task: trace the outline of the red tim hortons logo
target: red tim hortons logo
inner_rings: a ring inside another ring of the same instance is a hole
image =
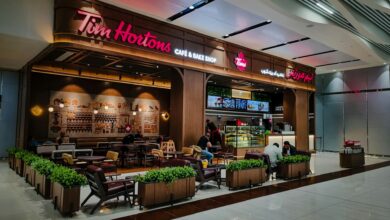
[[[245,70],[247,66],[247,60],[245,58],[244,54],[241,52],[239,52],[237,57],[235,58],[234,62],[236,66],[239,71],[245,71]]]
[[[133,26],[120,20],[119,24],[115,30],[101,24],[103,17],[99,15],[92,13],[80,10],[76,12],[81,16],[85,16],[78,29],[80,34],[85,32],[87,35],[91,35],[95,37],[100,37],[108,40],[112,39],[116,41],[120,41],[124,43],[135,45],[161,51],[165,53],[171,53],[171,43],[158,40],[158,37],[149,32],[144,34],[140,34],[132,32]]]

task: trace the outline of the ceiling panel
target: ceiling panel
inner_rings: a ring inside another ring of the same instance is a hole
[[[363,68],[366,64],[367,66],[367,62],[361,61],[361,60],[359,61],[351,62],[339,64],[332,65],[324,67],[320,67],[315,71],[318,73],[328,73],[332,71],[347,69],[353,69],[357,67],[359,68]]]
[[[333,50],[333,49],[316,41],[312,39],[308,40],[291,44],[269,50],[269,52],[277,56],[284,56],[289,59],[296,57],[308,55],[322,52],[326,51]],[[306,59],[302,58],[303,59],[298,59],[293,61],[299,62],[303,62],[306,64],[309,64],[306,62],[304,62],[310,59]],[[311,65],[313,65],[312,63],[308,63]]]
[[[314,66],[322,65],[326,64],[335,63],[357,59],[339,51],[335,51],[337,52],[325,54],[299,59],[299,62],[305,63],[309,63]]]

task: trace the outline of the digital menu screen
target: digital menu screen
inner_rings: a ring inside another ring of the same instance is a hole
[[[219,96],[208,96],[207,103],[207,107],[210,108],[222,108],[223,106],[223,98]]]
[[[246,112],[247,108],[247,100],[241,99],[236,99],[235,102],[236,110],[245,110]]]
[[[247,110],[250,111],[264,112],[268,112],[269,110],[269,102],[265,102],[259,101],[248,100],[247,105]]]
[[[223,98],[223,108],[226,109],[235,109],[235,99],[229,98]]]

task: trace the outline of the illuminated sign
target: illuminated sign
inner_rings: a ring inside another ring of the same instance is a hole
[[[245,70],[247,66],[247,60],[245,58],[244,54],[241,52],[239,52],[237,57],[235,58],[234,62],[238,70],[242,71],[246,71]]]
[[[285,78],[285,74],[283,73],[279,73],[281,72],[274,71],[267,69],[261,69],[260,72],[265,75],[268,75],[280,78]]]
[[[314,74],[310,73],[307,73],[299,71],[295,69],[294,69],[292,70],[291,70],[286,78],[295,80],[296,81],[302,81],[306,83],[309,83],[313,81],[314,79]]]
[[[127,24],[123,21],[120,21],[119,25],[114,31],[111,29],[97,22],[102,19],[103,18],[99,15],[84,11],[78,10],[78,14],[85,16],[81,24],[77,30],[81,33],[86,32],[87,35],[92,35],[96,37],[106,38],[108,40],[113,38],[116,41],[121,41],[125,43],[132,44],[152,49],[158,50],[162,52],[169,53],[171,52],[171,43],[158,40],[156,35],[154,35],[149,32],[142,34],[132,33],[132,24]]]
[[[177,48],[173,50],[175,54],[176,55],[189,58],[200,61],[202,61],[210,63],[216,63],[217,59],[214,57],[209,56],[202,54],[193,52],[188,50],[178,49]]]

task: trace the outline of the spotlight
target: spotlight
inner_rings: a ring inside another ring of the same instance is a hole
[[[133,117],[134,116],[137,115],[137,112],[133,111],[135,112],[132,112]]]
[[[49,112],[53,112],[54,111],[54,107],[50,106],[49,105],[48,110]]]
[[[105,110],[108,110],[109,107],[106,105],[104,107]]]
[[[65,106],[64,103],[59,103],[59,107],[62,108],[66,107]]]
[[[94,115],[98,114],[98,110],[96,109],[94,109],[93,112],[93,114],[96,114]]]

